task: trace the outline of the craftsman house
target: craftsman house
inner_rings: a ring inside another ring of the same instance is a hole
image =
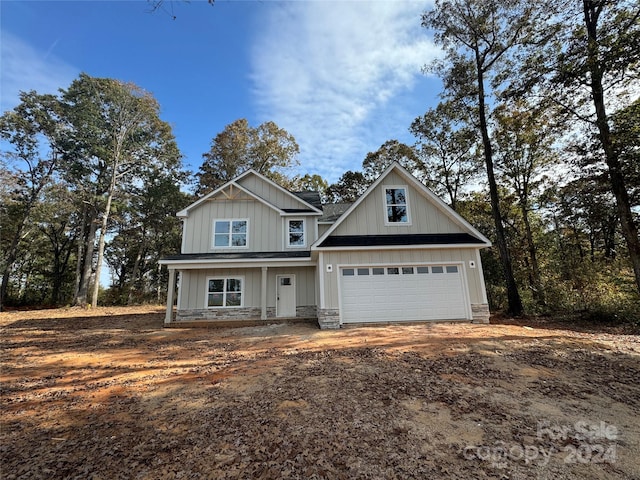
[[[316,192],[290,192],[251,169],[177,213],[183,222],[182,253],[160,260],[169,270],[169,284],[165,325],[169,326],[208,322],[271,322],[275,319],[317,319],[320,328],[337,328],[345,324],[385,322],[456,320],[488,322],[489,312],[479,251],[491,245],[489,241],[399,164],[392,164],[354,204],[322,205]],[[176,280],[178,280],[176,313],[174,319],[173,309]]]

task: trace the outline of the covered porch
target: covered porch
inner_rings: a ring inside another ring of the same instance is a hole
[[[254,324],[274,320],[317,319],[316,299],[315,262],[308,251],[292,252],[271,252],[236,254],[182,254],[162,259],[161,264],[166,265],[169,272],[165,326],[207,323],[223,324]],[[176,306],[175,318],[173,311],[174,302]]]

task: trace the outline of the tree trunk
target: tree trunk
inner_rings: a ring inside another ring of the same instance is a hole
[[[98,246],[98,256],[95,274],[95,280],[93,286],[91,305],[93,308],[97,307],[97,301],[100,284],[100,279],[106,239],[107,224],[111,206],[113,193],[110,188],[110,191],[107,200],[107,204],[104,211],[102,220]]]
[[[83,245],[84,254],[81,266],[81,273],[77,292],[74,299],[74,305],[81,306],[86,306],[92,271],[93,257],[95,246],[95,240],[97,224],[93,218],[88,217],[89,221],[88,231]]]
[[[132,305],[135,289],[136,281],[139,274],[140,267],[140,263],[147,243],[146,237],[146,233],[143,228],[141,243],[136,256],[134,263],[133,270],[131,276],[131,280],[129,286],[127,305]]]
[[[17,258],[18,247],[25,221],[22,221],[15,233],[8,251],[0,287],[0,311],[3,311],[4,306],[8,289],[8,285],[11,272],[14,263]]]
[[[522,198],[520,199],[521,207],[521,211],[523,218],[523,222],[525,226],[525,231],[531,264],[533,297],[536,302],[540,305],[545,305],[544,291],[543,291],[540,278],[541,279],[537,257],[537,250],[533,239],[527,205],[527,200]]]
[[[95,274],[95,281],[93,286],[92,299],[91,304],[93,308],[97,308],[97,301],[100,284],[100,278],[106,240],[107,227],[110,210],[116,186],[118,163],[118,156],[116,153],[116,159],[113,166],[113,170],[109,187],[106,205],[104,210],[101,224],[101,228],[98,247],[98,257]]]
[[[520,316],[523,312],[523,307],[513,273],[511,256],[506,241],[501,213],[499,206],[499,196],[494,172],[492,148],[491,142],[488,131],[488,127],[486,118],[484,80],[481,59],[478,51],[476,49],[476,68],[478,87],[478,100],[480,127],[482,137],[486,167],[490,193],[490,198],[491,208],[496,230],[496,242],[498,249],[506,284],[508,305],[508,314],[515,316]]]
[[[599,8],[600,3],[593,0],[583,0],[584,18],[588,36],[587,58],[590,71],[591,92],[596,113],[596,122],[608,169],[611,189],[615,197],[623,233],[627,246],[635,277],[636,287],[640,294],[640,240],[631,209],[629,197],[617,152],[613,145],[604,99],[603,78],[603,66],[600,61],[599,56],[598,32]]]

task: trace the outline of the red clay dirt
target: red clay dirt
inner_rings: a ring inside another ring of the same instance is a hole
[[[463,478],[558,479],[640,479],[640,337],[620,330],[586,328],[576,331],[551,322],[502,320],[500,324],[423,324],[352,328],[321,332],[316,326],[304,324],[217,329],[162,329],[163,309],[159,307],[68,309],[0,313],[2,418],[0,426],[0,477],[7,479],[387,479]]]

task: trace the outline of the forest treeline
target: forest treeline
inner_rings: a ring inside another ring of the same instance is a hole
[[[422,23],[445,53],[424,69],[443,80],[439,103],[407,126],[416,140],[411,146],[390,138],[363,159],[362,169],[346,171],[333,185],[317,174],[293,175],[306,169],[298,161],[299,147],[292,135],[271,121],[254,127],[244,119],[235,120],[214,136],[197,173],[186,172],[170,125],[160,118],[158,102],[138,85],[83,74],[56,95],[22,92],[19,105],[0,116],[2,143],[0,205],[1,307],[163,302],[167,275],[158,265],[158,258],[180,251],[181,226],[174,213],[250,167],[292,190],[318,190],[326,202],[353,202],[393,160],[401,163],[492,240],[494,246],[482,253],[490,307],[514,315],[525,313],[576,313],[594,318],[640,321],[640,239],[637,235],[640,211],[640,9],[634,1],[593,0],[499,1],[471,0],[436,0],[434,7],[422,15]],[[111,282],[106,290],[98,286],[103,262],[109,267]]]

